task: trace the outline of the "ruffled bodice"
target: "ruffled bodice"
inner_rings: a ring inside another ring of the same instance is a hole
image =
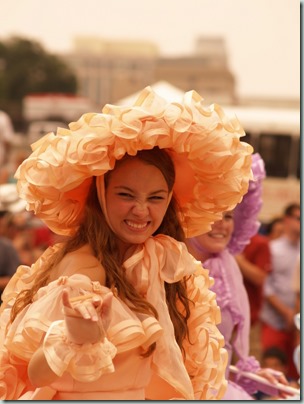
[[[224,341],[216,326],[220,319],[220,314],[215,299],[215,294],[209,290],[210,282],[207,271],[188,253],[184,245],[166,236],[159,236],[148,239],[144,245],[137,246],[132,255],[124,264],[127,277],[136,288],[158,310],[159,318],[132,312],[127,305],[116,296],[112,297],[111,320],[104,340],[94,344],[77,345],[69,342],[66,336],[65,325],[62,309],[62,291],[67,288],[72,296],[89,293],[104,297],[110,290],[84,275],[77,274],[56,279],[40,289],[36,295],[33,302],[22,310],[11,325],[7,326],[11,307],[19,291],[31,287],[43,263],[58,246],[52,247],[30,268],[21,265],[9,283],[2,297],[4,302],[1,308],[1,366],[0,395],[2,399],[15,399],[33,390],[27,376],[27,365],[34,352],[43,344],[44,353],[50,367],[60,378],[50,386],[56,392],[54,398],[65,399],[143,399],[147,396],[149,379],[159,378],[174,391],[174,397],[189,399],[216,399],[222,396],[226,385],[224,378],[226,359],[226,352],[223,348]],[[188,292],[193,304],[189,325],[190,340],[193,345],[186,340],[184,344],[186,355],[185,361],[174,337],[174,331],[166,303],[164,282],[175,282],[188,275]],[[151,357],[144,358],[140,355],[152,342],[156,342],[156,348]],[[82,254],[85,266],[85,255]]]
[[[226,250],[220,253],[213,256],[204,262],[204,267],[208,269],[211,275],[214,279],[214,284],[211,289],[216,293],[218,303],[221,309],[222,317],[222,322],[219,327],[225,339],[228,350],[232,349],[230,343],[233,332],[236,328],[237,336],[234,343],[234,347],[241,358],[247,357],[249,352],[248,338],[250,323],[249,304],[241,273],[239,268],[233,256]],[[224,318],[228,318],[227,322]]]

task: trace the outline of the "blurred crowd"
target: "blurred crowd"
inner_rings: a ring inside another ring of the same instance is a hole
[[[241,253],[236,258],[243,275],[244,283],[249,297],[251,314],[251,323],[250,344],[251,354],[257,358],[263,367],[267,367],[282,371],[295,387],[299,388],[300,358],[300,352],[297,348],[300,344],[299,318],[300,308],[300,205],[297,201],[285,207],[280,217],[275,217],[270,221],[261,225],[259,231]],[[12,147],[13,128],[6,114],[0,111],[0,264],[0,286],[1,294],[9,280],[19,265],[31,266],[46,248],[54,244],[56,239],[55,235],[46,227],[42,221],[26,210],[25,202],[19,199],[14,174],[21,162],[29,155],[30,151],[25,148],[17,149]],[[257,395],[257,399],[264,398]]]
[[[32,265],[46,248],[54,243],[54,235],[42,221],[35,217],[33,213],[26,210],[26,202],[19,198],[16,185],[16,180],[14,176],[17,168],[30,153],[30,149],[28,145],[20,144],[16,140],[16,138],[10,118],[5,112],[0,111],[0,287],[1,293],[19,265]]]
[[[275,217],[268,223],[263,224],[260,228],[259,233],[252,237],[250,242],[236,258],[243,275],[245,285],[249,298],[251,314],[250,353],[258,359],[263,367],[268,367],[283,372],[292,385],[299,388],[300,366],[300,356],[299,352],[300,334],[299,318],[300,314],[300,203],[291,203],[286,206],[280,217]]]

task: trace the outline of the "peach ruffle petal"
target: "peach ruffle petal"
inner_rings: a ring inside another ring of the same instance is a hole
[[[24,389],[25,384],[18,376],[17,369],[13,366],[8,364],[6,365],[0,365],[0,400],[17,400],[20,395]]]
[[[65,371],[71,374],[74,379],[83,382],[89,382],[97,380],[103,374],[114,372],[114,366],[112,360],[115,357],[117,350],[114,345],[105,338],[101,343],[79,345],[71,343],[67,340],[64,321],[57,321],[52,324],[47,333],[44,339],[43,350],[48,363],[51,368],[58,376],[62,376]]]
[[[45,263],[53,254],[59,247],[59,245],[48,247],[43,253],[31,267],[23,265],[19,266],[14,275],[10,279],[1,297],[2,298],[2,302],[0,310],[0,314],[2,315],[3,311],[8,308],[10,309],[14,303],[17,296],[22,290],[31,288],[38,273]]]
[[[217,305],[214,293],[208,289],[208,277],[205,270],[198,270],[187,282],[191,298],[195,305],[188,322],[190,342],[186,339],[184,345],[186,356],[185,365],[190,375],[196,400],[219,400],[223,395],[226,388],[225,371],[228,358],[226,350],[224,348],[224,341],[223,337],[216,326],[220,321],[220,311]],[[201,347],[197,349],[196,343]],[[200,303],[204,301],[204,306]],[[195,344],[191,343],[195,340]]]

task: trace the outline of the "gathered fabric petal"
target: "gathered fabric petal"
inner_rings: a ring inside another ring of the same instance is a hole
[[[15,175],[18,180],[17,185],[19,196],[27,201],[27,210],[33,210],[56,234],[71,235],[76,231],[81,220],[88,191],[93,176],[102,176],[108,171],[114,168],[115,161],[121,159],[125,154],[134,155],[140,150],[151,149],[156,146],[167,151],[173,159],[176,171],[176,182],[173,190],[181,208],[181,222],[187,237],[192,237],[210,230],[210,225],[221,218],[221,212],[233,209],[247,191],[249,181],[252,177],[251,170],[251,161],[252,147],[239,139],[245,134],[237,120],[228,118],[220,107],[215,104],[209,107],[203,106],[202,99],[195,91],[186,92],[182,103],[168,103],[148,87],[142,91],[134,105],[130,107],[107,105],[103,108],[102,113],[88,113],[69,125],[69,129],[58,128],[56,135],[49,133],[32,145],[33,152],[20,166]]]
[[[114,371],[114,366],[112,360],[118,351],[113,344],[106,338],[102,341],[92,344],[77,345],[72,343],[67,339],[64,321],[58,321],[52,323],[44,339],[43,346],[43,350],[47,361],[52,370],[59,376],[62,376],[65,371],[69,372],[75,380],[87,382],[94,381],[98,379],[103,374],[109,373]]]
[[[20,396],[20,395],[24,389],[25,385],[23,381],[18,378],[18,373],[16,367],[9,364],[5,365],[1,364],[0,371],[0,400],[13,400]]]
[[[194,304],[188,324],[189,330],[189,340],[185,339],[184,346],[186,354],[185,364],[191,379],[196,400],[213,400],[220,399],[223,395],[227,387],[227,383],[225,379],[225,373],[228,357],[226,350],[224,348],[224,338],[220,333],[216,325],[220,323],[221,319],[220,309],[217,304],[215,293],[209,289],[210,283],[210,279],[207,271],[200,266],[197,270],[188,280],[187,285]]]
[[[1,316],[0,320],[2,320],[2,314],[5,309],[10,309],[14,303],[17,296],[21,291],[25,289],[29,289],[33,286],[35,278],[43,266],[44,262],[48,261],[51,256],[60,248],[60,244],[55,245],[47,248],[41,255],[37,260],[31,267],[24,265],[19,266],[14,274],[10,279],[6,287],[1,296],[2,302],[0,309]]]

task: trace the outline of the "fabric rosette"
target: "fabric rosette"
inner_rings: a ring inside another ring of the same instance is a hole
[[[5,355],[2,354],[0,366],[0,400],[13,400],[17,399],[25,388],[25,384],[18,375],[18,371],[16,367],[10,364],[4,359]]]

